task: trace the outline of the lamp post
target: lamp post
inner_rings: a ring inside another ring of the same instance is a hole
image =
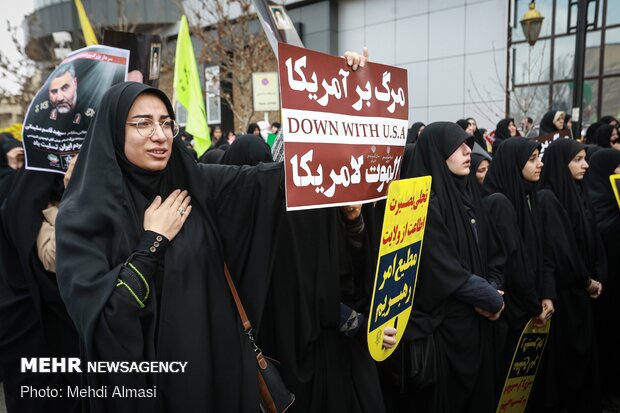
[[[528,49],[528,72],[527,70],[528,78],[528,92],[531,81],[531,52],[533,47],[539,38],[544,18],[536,8],[535,0],[530,1],[528,10],[524,14],[521,21],[520,21],[525,38],[530,46]],[[528,109],[532,102],[532,101],[529,102]]]
[[[529,4],[529,9],[523,16],[522,20],[520,21],[524,35],[530,46],[534,46],[537,41],[539,37],[542,25],[544,18],[539,11],[535,9],[535,1],[533,0]]]
[[[587,24],[587,16],[588,0],[579,0],[578,3],[576,34],[575,56],[574,67],[574,86],[572,112],[573,136],[576,140],[581,137],[582,114],[585,61],[586,36]]]

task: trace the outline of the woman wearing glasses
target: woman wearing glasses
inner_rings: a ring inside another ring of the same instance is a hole
[[[266,294],[273,229],[283,203],[280,188],[281,164],[261,165],[254,168],[196,164],[176,137],[178,129],[170,102],[162,91],[141,84],[128,82],[114,86],[105,96],[90,128],[57,218],[57,272],[60,291],[79,333],[83,372],[88,361],[163,362],[182,362],[183,369],[176,372],[85,374],[88,389],[107,389],[107,398],[88,397],[91,412],[181,411],[246,412],[258,411],[258,396],[256,362],[248,340],[240,332],[241,326],[223,274],[224,261],[228,264],[251,321],[258,320]]]

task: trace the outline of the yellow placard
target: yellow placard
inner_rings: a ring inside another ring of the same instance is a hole
[[[525,411],[531,390],[537,371],[542,359],[547,341],[551,323],[550,319],[543,327],[536,327],[533,319],[531,319],[523,330],[513,357],[496,411],[496,413],[521,413]]]
[[[418,267],[420,260],[431,186],[431,176],[422,177],[393,181],[389,186],[379,251],[379,256],[368,323],[368,345],[371,356],[378,361],[383,361],[397,348],[388,349],[383,347],[383,331],[387,325],[397,328],[397,344],[403,336],[411,311],[416,285]]]
[[[610,175],[610,181],[619,207],[620,209],[620,174]]]

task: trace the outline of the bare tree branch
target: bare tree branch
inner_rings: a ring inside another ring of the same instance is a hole
[[[14,47],[18,54],[17,58],[10,58],[2,51],[0,51],[0,77],[9,80],[17,86],[18,90],[14,92],[5,87],[0,86],[0,95],[6,99],[8,103],[17,105],[21,107],[23,113],[25,114],[30,103],[40,87],[42,82],[37,64],[26,55],[25,48],[18,39],[18,26],[13,26],[6,20],[7,30],[11,35],[11,39]]]
[[[496,50],[493,44],[493,61],[495,74],[495,78],[492,82],[497,91],[505,94],[510,101],[512,115],[523,117],[528,116],[535,111],[540,113],[540,108],[535,105],[540,104],[539,97],[539,90],[548,86],[543,86],[539,85],[546,69],[544,66],[544,60],[546,45],[544,43],[541,52],[535,54],[533,61],[522,62],[520,68],[522,72],[528,75],[528,87],[517,87],[505,85],[501,75],[496,57]],[[470,79],[473,90],[468,88],[467,90],[474,106],[481,116],[493,123],[499,118],[505,117],[504,110],[493,103],[488,101],[488,96],[494,92],[488,88],[489,84],[478,85],[472,74],[470,72]],[[535,77],[533,82],[531,78],[532,73]],[[544,105],[546,108],[546,101]]]
[[[217,63],[220,68],[220,81],[231,85],[232,92],[224,90],[220,95],[224,102],[232,111],[237,129],[244,128],[255,116],[252,99],[252,72],[277,71],[277,65],[272,51],[263,32],[260,28],[254,33],[251,26],[258,23],[256,15],[250,12],[252,0],[200,0],[198,10],[184,10],[189,13],[188,20],[192,34],[200,40],[203,46],[197,57],[199,62],[204,64]],[[213,22],[206,28],[202,27],[203,22]],[[234,10],[236,17],[230,18]]]

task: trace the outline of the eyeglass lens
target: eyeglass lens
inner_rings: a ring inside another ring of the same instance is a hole
[[[144,137],[150,137],[154,135],[155,131],[155,124],[157,123],[152,120],[148,119],[142,119],[135,124],[139,133]],[[175,120],[167,120],[160,123],[160,125],[163,131],[165,136],[170,137],[176,137],[179,131],[179,127]]]

